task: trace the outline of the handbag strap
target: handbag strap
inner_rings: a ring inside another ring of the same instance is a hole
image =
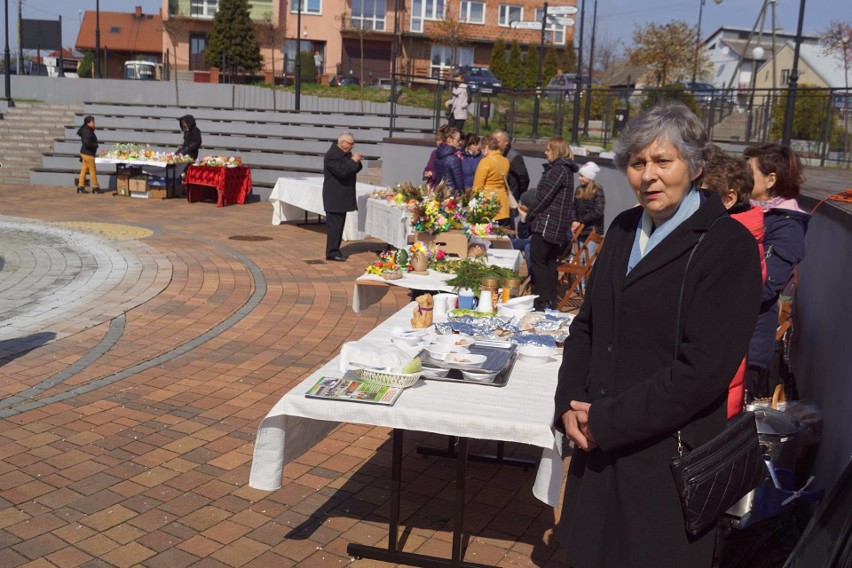
[[[682,302],[684,294],[687,275],[690,264],[700,244],[721,216],[713,220],[707,230],[700,235],[696,243],[693,245],[684,270],[684,275],[681,284],[678,299],[676,314],[675,327],[674,350],[673,349],[674,356],[673,360],[677,360],[679,354],[680,336],[680,325]],[[677,444],[677,450],[679,455],[683,455],[683,446],[680,427],[676,432]]]

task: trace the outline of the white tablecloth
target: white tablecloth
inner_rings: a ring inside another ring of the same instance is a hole
[[[173,165],[171,163],[163,161],[147,160],[120,158],[96,157],[95,162],[98,164],[126,164],[132,166],[137,166],[142,167],[146,166],[160,168],[164,168],[169,165]],[[174,165],[188,165],[188,162],[183,162],[179,164]]]
[[[346,422],[480,439],[523,443],[543,448],[533,492],[538,499],[554,508],[560,499],[563,464],[560,453],[562,434],[552,428],[555,390],[559,365],[556,359],[544,365],[530,365],[518,359],[506,386],[500,387],[422,380],[404,392],[393,406],[386,406],[307,398],[303,394],[323,376],[340,377],[337,356],[281,398],[262,421],[256,439],[249,483],[252,488],[270,491],[282,488],[282,471],[285,464],[297,458],[321,440],[340,422]],[[410,303],[364,337],[389,342],[391,329],[395,326],[407,327],[415,303]]]
[[[278,225],[285,221],[304,219],[305,212],[325,216],[322,197],[323,176],[317,176],[294,178],[279,178],[270,194],[269,201],[273,207],[272,224]],[[347,213],[344,229],[343,240],[354,241],[366,239],[369,235],[365,230],[365,221],[368,196],[379,187],[357,182],[356,187],[356,199],[358,210]]]
[[[352,310],[357,313],[379,302],[387,293],[390,286],[398,286],[410,289],[450,292],[454,291],[454,287],[446,285],[446,281],[452,279],[454,275],[430,270],[428,275],[419,275],[407,273],[400,279],[394,280],[386,280],[377,275],[364,274],[355,280]],[[497,249],[491,248],[488,254],[488,263],[505,268],[509,268],[517,272],[520,268],[522,255],[521,251],[512,249]]]
[[[368,234],[381,240],[399,249],[408,247],[408,238],[413,232],[409,224],[410,214],[404,207],[396,206],[384,199],[368,199],[366,206],[365,230]]]

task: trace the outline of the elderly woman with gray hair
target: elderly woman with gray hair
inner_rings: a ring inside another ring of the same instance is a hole
[[[697,188],[709,140],[699,120],[682,104],[668,101],[633,118],[617,142],[615,164],[625,174],[640,206],[621,213],[609,227],[606,242],[596,262],[584,302],[569,331],[555,397],[555,424],[574,444],[566,485],[560,527],[569,564],[572,568],[673,566],[710,568],[713,560],[715,529],[693,537],[687,532],[670,464],[677,451],[678,431],[688,449],[703,444],[725,428],[727,387],[748,347],[760,305],[761,277],[756,241],[742,225],[729,217],[717,194]]]

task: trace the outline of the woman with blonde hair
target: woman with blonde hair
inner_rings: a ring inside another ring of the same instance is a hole
[[[474,177],[473,187],[483,189],[495,193],[500,205],[500,209],[493,219],[503,226],[509,226],[510,206],[509,202],[508,185],[506,179],[510,166],[508,160],[501,154],[498,141],[493,136],[487,135],[480,138],[480,146],[483,156],[478,165]]]
[[[576,190],[571,210],[572,223],[571,228],[572,233],[580,223],[585,226],[578,237],[578,241],[582,245],[593,230],[603,237],[604,231],[604,222],[605,200],[602,186],[595,181],[600,171],[600,167],[593,162],[587,162],[579,168],[579,183]],[[593,250],[594,243],[590,243],[590,255]]]
[[[573,200],[573,192],[574,186],[573,175],[578,169],[569,146],[563,137],[553,137],[548,140],[544,153],[547,161],[544,165],[544,172],[536,190],[535,202],[527,214],[527,221],[531,228],[530,255],[530,270],[536,293],[535,307],[539,310],[553,308],[556,300],[557,286],[557,259],[566,244],[571,219],[570,212]]]

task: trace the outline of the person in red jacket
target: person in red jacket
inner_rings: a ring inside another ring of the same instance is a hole
[[[764,256],[763,240],[765,231],[762,208],[751,205],[750,201],[754,180],[751,168],[745,160],[729,156],[717,147],[713,146],[705,163],[702,188],[714,190],[719,195],[730,216],[744,225],[757,240],[761,264],[761,274],[764,282],[766,278],[766,267]],[[729,387],[728,400],[728,418],[732,418],[743,409],[746,369],[747,361],[744,357]]]

